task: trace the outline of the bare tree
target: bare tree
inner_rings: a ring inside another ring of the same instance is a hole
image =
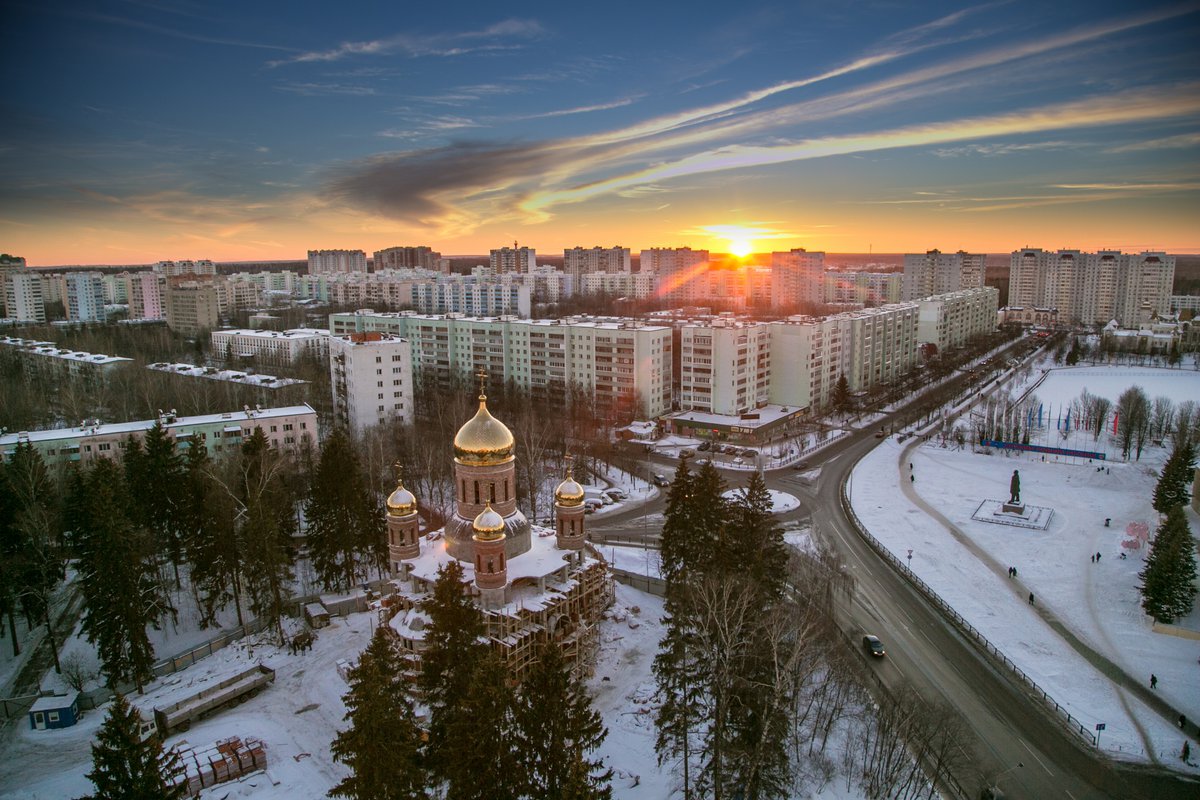
[[[1173,423],[1175,412],[1174,402],[1166,396],[1158,396],[1153,400],[1151,413],[1150,432],[1152,440],[1159,442],[1164,440]]]

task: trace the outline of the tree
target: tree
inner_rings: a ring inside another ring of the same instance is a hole
[[[1139,573],[1143,610],[1161,622],[1168,623],[1191,612],[1194,604],[1196,570],[1195,547],[1183,508],[1177,505],[1169,509],[1152,543],[1143,568]]]
[[[141,741],[139,716],[119,692],[113,700],[108,714],[97,735],[97,741],[92,746],[93,768],[87,775],[97,789],[91,797],[95,800],[176,800],[187,795],[180,756],[173,750],[165,751],[156,735]]]
[[[462,566],[455,560],[441,567],[431,595],[423,601],[423,609],[429,617],[418,685],[429,711],[429,738],[427,748],[428,765],[434,775],[448,781],[461,764],[457,761],[462,751],[459,741],[453,738],[453,731],[463,729],[464,705],[476,668],[486,655],[487,647],[482,643],[485,630],[481,614],[468,595],[464,583]]]
[[[832,394],[832,403],[835,409],[840,413],[845,413],[850,410],[852,403],[852,398],[848,381],[846,377],[845,373],[840,373]]]
[[[765,601],[775,601],[782,597],[785,587],[789,555],[781,530],[772,512],[772,501],[762,473],[757,471],[752,474],[746,489],[738,494],[731,507],[730,534],[726,538],[731,573],[743,573],[754,585],[758,586]]]
[[[1153,498],[1153,508],[1161,514],[1165,514],[1173,507],[1186,505],[1190,499],[1190,487],[1194,478],[1195,446],[1190,440],[1183,440],[1182,444],[1177,440],[1168,459],[1165,464],[1160,479],[1155,488]]]
[[[146,434],[141,443],[131,438],[125,449],[125,473],[134,510],[132,516],[135,522],[151,532],[153,541],[157,543],[161,557],[173,566],[176,589],[180,587],[179,565],[183,560],[184,549],[181,514],[181,491],[185,484],[185,466],[177,451],[174,439],[167,434],[160,421],[156,421]],[[201,443],[194,443],[190,449],[205,449]]]
[[[292,511],[292,503],[285,484],[285,463],[282,455],[269,444],[261,428],[257,428],[243,444],[236,480],[235,498],[238,507],[237,550],[240,572],[252,613],[269,620],[281,642],[283,638],[282,620],[291,587],[293,555],[290,539],[295,523]]]
[[[348,710],[344,718],[351,726],[337,734],[331,748],[334,759],[347,765],[352,773],[329,791],[330,797],[345,797],[354,800],[421,800],[428,796],[425,790],[427,779],[421,753],[421,734],[400,659],[389,634],[381,627],[376,630],[371,642],[349,675],[349,692],[342,697]]]
[[[523,761],[522,772],[528,781],[523,793],[529,797],[562,797],[570,795],[581,800],[606,800],[611,797],[610,770],[604,770],[602,761],[587,758],[603,741],[607,732],[586,691],[572,675],[556,643],[551,642],[544,645],[522,686],[516,702],[515,719],[519,744],[516,749]]]
[[[305,506],[309,552],[318,576],[327,589],[342,591],[353,587],[365,576],[368,564],[380,569],[386,561],[386,545],[383,514],[376,495],[368,485],[347,431],[338,426],[324,443]]]
[[[486,651],[468,675],[469,685],[460,700],[460,711],[448,723],[449,742],[453,743],[453,753],[442,752],[443,775],[447,783],[446,800],[520,800],[524,786],[529,786],[529,778],[522,770],[522,762],[514,745],[517,740],[514,716],[515,697],[507,671],[497,652]],[[549,794],[537,794],[533,797],[554,796]]]
[[[202,628],[216,624],[216,613],[230,602],[234,603],[238,625],[243,625],[242,590],[238,534],[233,512],[233,498],[224,490],[223,484],[214,477],[214,467],[204,447],[191,447],[187,452],[180,504],[180,527],[184,550],[190,567],[190,579],[200,607]]]
[[[1145,430],[1149,427],[1150,405],[1144,390],[1137,386],[1131,386],[1119,396],[1116,407],[1118,418],[1118,433],[1122,450],[1122,457],[1127,459],[1133,449],[1135,440],[1143,440]]]
[[[153,649],[146,632],[147,625],[157,627],[164,617],[175,610],[162,604],[154,561],[154,548],[126,516],[129,503],[120,468],[109,459],[98,459],[88,472],[72,505],[76,523],[79,580],[85,604],[82,626],[89,642],[96,644],[110,687],[133,681],[139,692],[152,677]]]

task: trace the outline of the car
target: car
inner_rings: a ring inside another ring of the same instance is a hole
[[[740,456],[733,459],[732,462],[735,465],[741,465],[745,463],[745,460]]]
[[[602,507],[603,507],[604,503],[601,499],[595,498],[589,498],[584,501],[584,507],[585,513],[592,513]]]
[[[691,449],[682,449],[679,453],[679,458],[687,458],[694,457],[697,453]]]
[[[703,467],[712,463],[711,459],[706,457],[701,459],[697,462],[697,466]]]
[[[654,474],[652,477],[652,481],[655,486],[662,487],[668,486],[669,482],[666,477],[660,474]]]
[[[883,430],[879,430],[875,435],[875,438],[880,439],[884,438],[885,434]]]
[[[862,640],[865,649],[874,657],[882,657],[887,654],[880,639],[873,635],[865,635]]]
[[[745,449],[741,451],[741,455],[746,458],[753,458],[757,457],[758,453],[756,450],[750,449]]]
[[[627,495],[625,491],[619,488],[608,488],[604,493],[610,498],[615,501],[627,499]]]
[[[792,465],[791,469],[798,471],[805,470],[809,466],[807,461],[800,461],[793,465]]]
[[[712,446],[711,442],[706,441],[697,446],[696,450],[702,452],[710,450]]]

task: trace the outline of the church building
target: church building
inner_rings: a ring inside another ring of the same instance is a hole
[[[514,439],[508,428],[489,413],[485,396],[481,391],[478,411],[454,436],[455,509],[443,529],[421,536],[416,497],[399,482],[386,502],[389,563],[397,593],[393,596],[388,624],[397,637],[414,673],[418,667],[428,618],[419,604],[432,593],[439,568],[453,560],[460,561],[470,594],[483,614],[490,643],[502,654],[513,680],[521,681],[543,642],[555,641],[578,672],[588,673],[598,645],[598,620],[613,599],[612,577],[602,556],[584,540],[584,490],[568,470],[554,493],[554,528],[531,525],[517,505]]]

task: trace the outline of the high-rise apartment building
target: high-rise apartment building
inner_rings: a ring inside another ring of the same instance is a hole
[[[164,295],[166,282],[161,273],[142,271],[133,273],[123,273],[117,277],[119,283],[123,286],[130,320],[164,320],[166,315]]]
[[[881,384],[890,384],[915,367],[917,360],[918,303],[899,303],[837,316],[848,325],[843,334],[843,363],[851,392],[865,391]]]
[[[489,264],[494,273],[498,275],[504,273],[516,272],[521,273],[532,273],[536,267],[536,252],[534,248],[516,246],[514,242],[514,247],[504,247],[491,250]]]
[[[1168,311],[1174,275],[1175,257],[1162,252],[1143,252],[1139,254],[1125,254],[1118,251],[1087,253],[1077,250],[1044,251],[1040,248],[1023,248],[1012,253],[1010,261],[1009,306],[1057,308],[1059,320],[1068,324],[1102,325],[1116,319],[1122,327],[1134,327]]]
[[[308,274],[313,275],[336,273],[367,273],[366,253],[361,250],[332,249],[330,250],[308,250]]]
[[[922,254],[906,254],[904,258],[904,270],[902,299],[907,301],[984,286],[986,254],[973,254],[962,251],[947,254],[935,249]]]
[[[100,273],[76,272],[66,274],[66,308],[68,320],[81,323],[102,322],[106,319],[103,275]]]
[[[593,247],[587,248],[577,246],[570,249],[564,249],[564,260],[563,273],[577,277],[600,272],[611,273],[627,273],[631,271],[631,253],[630,248],[618,246],[610,248]]]
[[[771,257],[771,302],[774,307],[784,309],[800,306],[815,307],[825,302],[824,266],[824,252],[809,252],[801,247],[785,252],[772,252]]]
[[[771,338],[769,325],[719,319],[707,324],[685,324],[680,331],[680,404],[682,409],[724,415],[741,415],[768,403],[771,374]]]
[[[373,252],[373,271],[378,272],[390,269],[406,269],[417,268],[431,270],[438,270],[443,260],[440,252],[434,251],[429,246],[397,246]]]
[[[18,268],[0,269],[0,295],[5,303],[2,317],[23,322],[33,322],[42,323],[46,321],[43,297],[43,283],[40,275]]]
[[[708,271],[710,259],[709,250],[692,250],[689,246],[680,248],[651,248],[640,251],[640,272],[656,275],[658,279],[657,291],[659,296],[669,301],[688,303],[695,292],[694,282],[701,280]]]
[[[596,272],[580,275],[575,281],[575,292],[579,294],[593,294],[604,293],[611,297],[622,297],[638,299],[646,299],[654,296],[658,283],[657,276],[643,272]]]
[[[338,424],[349,426],[354,434],[360,435],[369,428],[392,421],[410,423],[413,419],[412,352],[408,340],[385,333],[366,332],[328,338],[330,369],[335,415]]]
[[[184,276],[213,276],[217,274],[216,266],[211,260],[201,259],[199,260],[164,261],[157,262],[151,269],[169,279]]]
[[[168,327],[185,336],[194,336],[217,327],[220,317],[217,285],[211,280],[195,280],[183,278],[169,280],[165,294],[165,317]]]
[[[828,304],[861,304],[865,306],[875,306],[901,302],[903,275],[899,273],[882,273],[876,272],[827,270],[824,274],[824,301]]]
[[[995,287],[979,287],[941,294],[919,300],[917,341],[919,345],[934,344],[939,352],[963,346],[974,336],[995,330],[997,319],[999,292]]]

